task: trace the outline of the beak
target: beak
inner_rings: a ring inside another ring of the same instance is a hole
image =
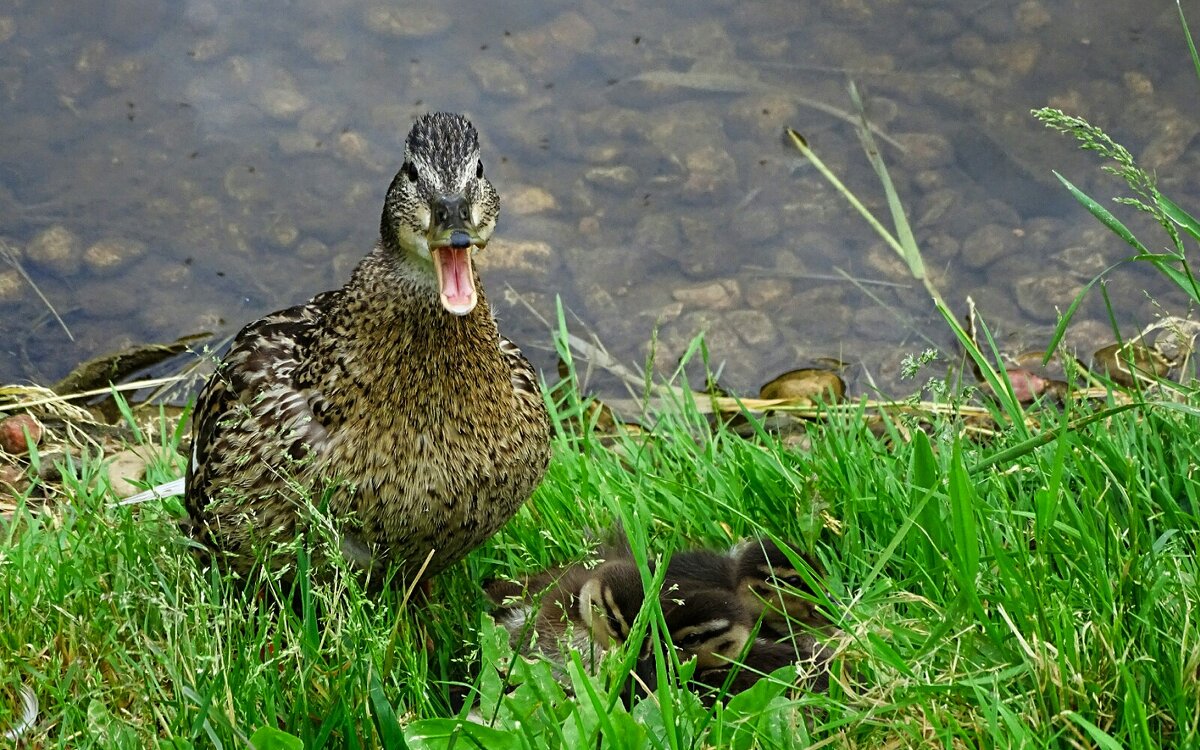
[[[464,195],[443,195],[435,198],[430,204],[432,220],[428,238],[428,243],[438,281],[440,302],[447,311],[454,315],[463,316],[471,312],[477,303],[471,254],[476,247],[482,247],[485,243],[480,240],[470,219],[470,206]]]

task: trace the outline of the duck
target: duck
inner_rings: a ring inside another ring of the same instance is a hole
[[[828,690],[829,666],[833,652],[810,634],[801,633],[789,638],[777,638],[774,633],[756,632],[760,615],[747,608],[742,598],[729,589],[691,589],[677,583],[672,593],[663,592],[663,614],[668,633],[681,661],[694,658],[697,665],[690,684],[709,704],[720,695],[732,695],[747,689],[763,678],[783,667],[794,667],[792,679],[795,684],[816,691]],[[652,674],[648,660],[638,667],[644,678]]]
[[[312,506],[322,506],[337,526],[341,557],[371,580],[426,581],[493,536],[538,487],[550,459],[550,424],[536,372],[515,344],[500,333],[473,261],[485,249],[497,225],[500,197],[485,174],[478,133],[466,116],[437,111],[417,118],[406,137],[403,161],[385,193],[378,241],[341,286],[244,326],[198,396],[192,423],[193,451],[183,484],[190,534],[239,572],[263,566],[255,551],[262,542],[290,542],[313,526]],[[267,567],[276,571],[295,561],[294,553],[277,552]]]
[[[514,649],[528,657],[543,656],[560,669],[565,669],[565,659],[571,650],[583,654],[591,666],[604,654],[626,641],[645,598],[640,569],[632,560],[620,558],[598,562],[593,568],[590,561],[538,574],[522,584],[509,581],[495,581],[485,586],[485,593],[494,606],[493,615],[499,624],[507,630]]]
[[[829,667],[833,651],[809,637],[790,642],[756,638],[738,659],[722,665],[697,670],[692,679],[692,684],[710,704],[722,694],[733,695],[746,690],[783,667],[792,667],[789,678],[793,684],[815,692],[826,692],[829,688],[830,678]]]
[[[764,537],[747,540],[735,546],[731,553],[732,563],[732,586],[742,604],[752,617],[761,621],[762,635],[777,638],[795,637],[797,624],[815,628],[829,626],[829,621],[817,608],[814,602],[816,593],[797,569],[792,559],[801,559],[817,577],[822,574],[822,569],[814,557],[790,545],[787,552],[773,540]]]
[[[729,555],[703,548],[677,550],[668,560],[664,583],[664,590],[669,590],[671,586],[696,589],[717,588],[734,589],[735,560]]]
[[[692,588],[676,583],[669,589],[665,587],[660,597],[665,626],[681,662],[695,658],[698,670],[724,666],[737,658],[746,647],[751,638],[754,620],[730,589],[708,588]]]

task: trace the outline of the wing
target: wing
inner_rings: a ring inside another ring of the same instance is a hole
[[[499,349],[510,370],[510,375],[515,397],[522,400],[531,399],[541,404],[542,400],[542,393],[537,380],[536,372],[517,346],[513,342],[501,335],[499,339]]]
[[[321,411],[323,399],[319,393],[298,388],[293,376],[311,346],[314,328],[334,291],[319,295],[307,303],[276,312],[246,326],[236,336],[230,349],[200,393],[193,415],[193,454],[187,471],[186,506],[193,519],[199,519],[213,483],[220,483],[227,465],[269,444],[298,460],[324,437],[324,427],[313,411]]]

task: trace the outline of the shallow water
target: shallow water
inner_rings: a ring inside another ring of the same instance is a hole
[[[900,358],[932,345],[953,349],[921,285],[782,138],[783,125],[794,126],[874,211],[885,214],[881,191],[849,124],[810,103],[852,111],[845,83],[852,78],[864,90],[871,120],[905,147],[881,146],[939,289],[960,310],[969,293],[1008,349],[1038,348],[1078,289],[1130,250],[1097,226],[1052,178],[1054,168],[1103,200],[1123,188],[1070,140],[1044,129],[1027,114],[1034,106],[1055,105],[1101,125],[1158,173],[1163,190],[1184,206],[1200,206],[1200,95],[1172,3],[1138,4],[1122,0],[709,2],[611,3],[393,4],[370,0],[271,2],[120,0],[90,3],[16,1],[0,6],[0,235],[75,336],[72,343],[18,272],[0,266],[0,381],[53,382],[78,361],[135,342],[164,341],[201,330],[228,335],[247,321],[339,284],[376,238],[382,200],[413,116],[433,108],[468,112],[482,133],[486,168],[505,201],[499,233],[484,262],[484,282],[508,332],[541,367],[554,371],[545,317],[553,319],[555,294],[621,361],[642,362],[657,325],[657,363],[668,369],[701,329],[726,387],[747,393],[778,372],[831,356],[849,363],[853,386],[905,393],[914,386],[897,381]],[[1108,291],[1127,336],[1164,311],[1183,315],[1184,301],[1147,268],[1125,265],[1110,273]],[[1113,340],[1100,294],[1092,293],[1067,338],[1085,355]],[[1135,216],[1129,221],[1157,248],[1165,238]]]

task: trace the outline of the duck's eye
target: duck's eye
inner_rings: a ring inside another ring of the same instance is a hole
[[[402,164],[401,170],[410,182],[415,183],[418,179],[418,174],[417,169],[411,161],[407,161]]]
[[[476,175],[477,178],[483,178],[483,165],[481,160],[477,162]]]

